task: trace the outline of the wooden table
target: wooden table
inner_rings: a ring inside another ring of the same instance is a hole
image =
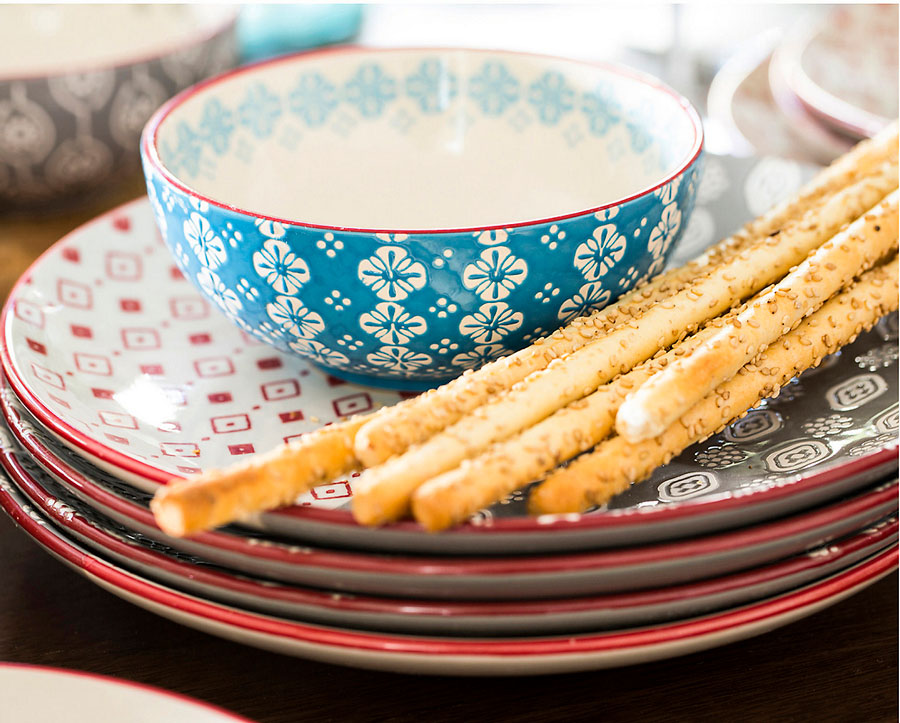
[[[579,720],[840,721],[897,721],[898,691],[898,582],[896,573],[839,605],[775,632],[708,652],[627,668],[539,678],[462,679],[418,677],[354,670],[275,655],[214,638],[170,622],[116,598],[56,562],[0,514],[0,660],[43,664],[96,672],[150,684],[200,698],[259,721],[438,720],[475,720],[485,718],[519,721]],[[0,218],[0,287],[4,296],[31,260],[65,233],[105,209],[142,192],[139,177],[107,196],[68,213]]]

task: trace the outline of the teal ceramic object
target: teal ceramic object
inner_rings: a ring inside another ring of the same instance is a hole
[[[345,41],[355,36],[360,27],[364,11],[361,5],[318,3],[314,4],[250,4],[242,8],[237,25],[237,37],[243,61],[254,61],[282,54]]]
[[[700,171],[703,128],[687,101],[654,80],[625,69],[523,54],[490,51],[336,49],[280,58],[239,70],[198,86],[163,107],[146,128],[142,145],[148,191],[160,230],[182,272],[246,332],[280,349],[312,359],[338,376],[379,386],[415,389],[430,387],[514,350],[579,316],[605,305],[661,269],[691,214]]]

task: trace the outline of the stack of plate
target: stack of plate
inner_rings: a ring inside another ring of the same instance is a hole
[[[831,7],[816,23],[807,18],[792,31],[771,30],[745,44],[725,63],[711,85],[706,105],[715,128],[724,132],[735,152],[753,152],[827,163],[848,150],[856,140],[872,136],[898,116],[898,106],[898,11],[897,5],[864,5]]]
[[[355,526],[348,510],[353,478],[321,486],[289,508],[186,540],[167,537],[155,525],[146,504],[154,490],[174,475],[186,475],[261,451],[334,419],[397,400],[401,395],[349,385],[251,339],[214,311],[179,274],[155,229],[149,204],[144,198],[111,212],[61,240],[33,265],[10,295],[3,319],[3,416],[0,503],[22,528],[51,553],[110,591],[173,620],[252,645],[333,662],[419,673],[524,674],[621,665],[694,651],[772,629],[840,600],[893,570],[897,557],[897,316],[893,316],[709,441],[694,447],[604,508],[582,516],[529,518],[520,492],[447,534],[429,535],[410,522],[374,530]],[[785,175],[785,166],[712,157],[700,205],[675,260],[748,218],[748,198],[763,188],[790,193],[803,176]]]

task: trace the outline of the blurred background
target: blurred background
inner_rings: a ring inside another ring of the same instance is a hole
[[[707,151],[722,155],[778,157],[824,165],[897,115],[897,5],[689,4],[420,4],[136,5],[0,5],[0,275],[0,290],[4,290],[34,255],[70,229],[110,207],[145,192],[138,162],[138,139],[145,121],[165,100],[189,85],[234,66],[285,53],[344,43],[378,46],[462,46],[517,50],[627,65],[658,77],[686,96],[703,116]]]

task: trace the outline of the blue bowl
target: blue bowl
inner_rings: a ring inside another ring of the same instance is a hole
[[[245,67],[191,88],[161,108],[145,128],[141,146],[148,191],[161,232],[183,273],[234,322],[258,339],[311,360],[337,376],[377,386],[411,389],[427,388],[519,348],[576,317],[606,305],[661,268],[689,220],[698,183],[703,136],[699,116],[685,99],[654,80],[626,69],[512,52],[441,49],[386,50],[339,48],[284,57]]]

